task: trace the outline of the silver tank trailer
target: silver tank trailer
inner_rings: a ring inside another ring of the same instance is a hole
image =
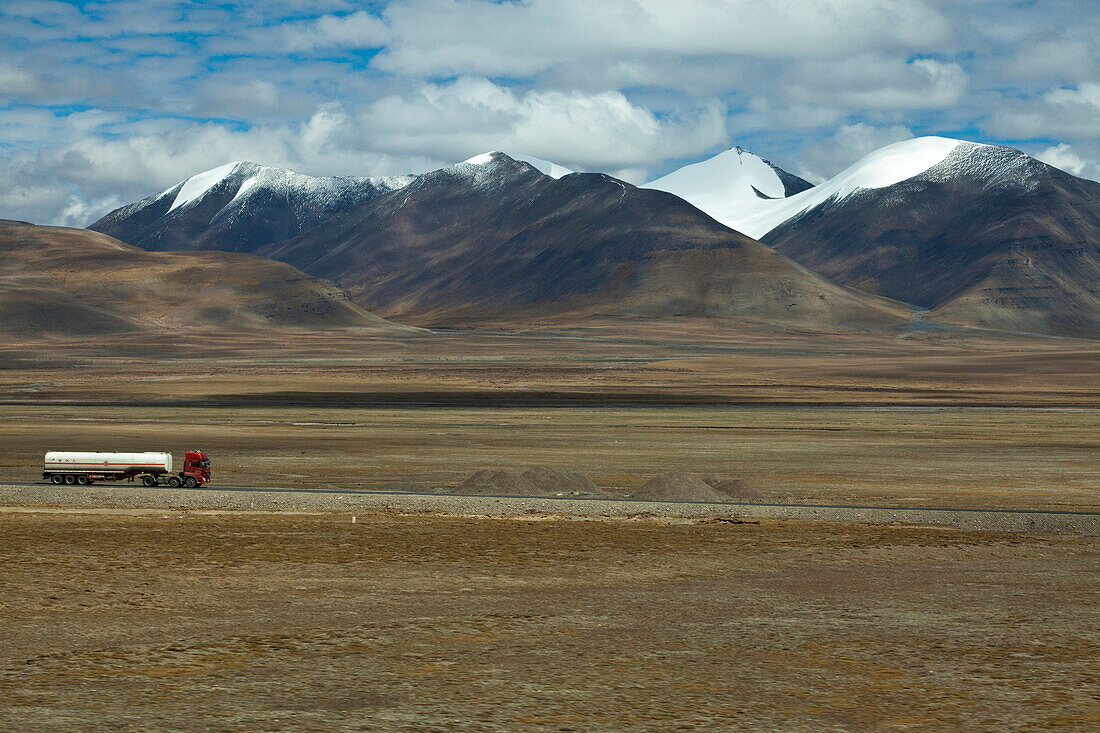
[[[158,452],[128,453],[88,452],[68,452],[52,451],[45,454],[43,477],[49,479],[55,483],[74,483],[87,484],[98,478],[109,480],[117,480],[142,476],[155,477],[172,473],[173,463],[171,454]]]

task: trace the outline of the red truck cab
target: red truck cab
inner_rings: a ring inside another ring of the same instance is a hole
[[[201,451],[187,451],[186,453],[183,474],[185,478],[189,477],[195,479],[196,484],[201,485],[209,482],[211,475],[209,458],[207,454]]]

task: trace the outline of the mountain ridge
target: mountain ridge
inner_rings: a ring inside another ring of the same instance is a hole
[[[423,175],[403,189],[363,202],[304,234],[260,251],[264,254],[340,282],[365,307],[391,318],[421,325],[572,313],[617,313],[643,316],[674,315],[755,319],[854,328],[860,316],[876,326],[903,321],[900,306],[870,299],[827,282],[757,242],[724,227],[674,195],[633,186],[605,174],[575,173],[556,179],[498,152],[488,159],[465,162]]]
[[[299,234],[346,207],[405,185],[413,180],[413,176],[373,177],[320,177],[244,161],[236,161],[194,175],[160,192],[109,213],[87,227],[151,251],[188,250],[211,250],[249,252],[265,244]]]

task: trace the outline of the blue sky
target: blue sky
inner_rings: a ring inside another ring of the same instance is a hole
[[[637,184],[737,144],[815,182],[832,175],[874,148],[915,135],[938,134],[1010,144],[1078,175],[1100,180],[1100,3],[1089,0],[546,0],[401,0],[365,3],[340,0],[199,3],[140,0],[66,3],[43,0],[4,0],[0,13],[0,217],[80,226],[201,170],[240,158],[320,175],[385,175],[426,171],[493,148],[550,159],[574,169],[607,171]]]

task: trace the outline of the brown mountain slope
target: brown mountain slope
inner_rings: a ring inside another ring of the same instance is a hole
[[[0,220],[0,332],[24,335],[66,334],[71,335],[113,333],[159,327],[195,327],[228,330],[245,328],[366,326],[401,329],[349,302],[342,291],[330,283],[306,275],[285,264],[250,255],[215,253],[149,253],[96,232]]]
[[[876,328],[901,322],[908,315],[904,306],[832,284],[758,242],[726,228],[677,197],[658,191],[641,189],[601,174],[571,174],[558,180],[496,152],[481,165],[469,162],[421,176],[409,186],[350,208],[298,237],[258,251],[349,288],[357,302],[385,316],[419,324],[510,323],[546,318],[600,314],[734,318],[812,329]]]

